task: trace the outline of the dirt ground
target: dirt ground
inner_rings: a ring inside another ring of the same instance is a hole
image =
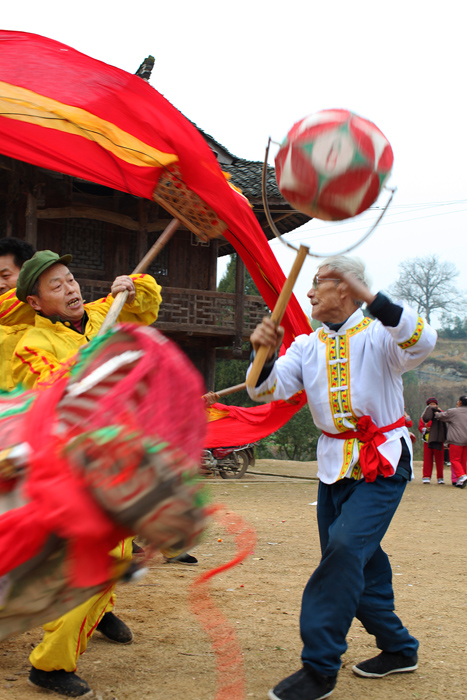
[[[396,697],[430,699],[444,697],[454,700],[467,698],[463,659],[467,646],[467,553],[463,544],[467,491],[451,487],[449,469],[445,469],[446,486],[421,484],[421,464],[416,463],[416,479],[408,488],[383,545],[391,558],[398,615],[420,641],[419,669],[414,673],[374,680],[358,678],[350,671],[353,664],[375,654],[374,640],[355,622],[348,635],[348,648],[333,696],[336,700],[392,700]],[[301,643],[297,626],[302,589],[319,560],[316,514],[317,480],[248,474],[240,481],[208,480],[213,498],[248,521],[257,531],[258,543],[254,553],[244,563],[215,577],[211,583],[212,597],[237,633],[243,655],[246,686],[245,699],[266,699],[268,688],[300,667]],[[159,558],[152,560],[148,575],[138,583],[120,585],[116,612],[132,627],[135,637],[134,644],[119,649],[96,634],[78,663],[78,673],[89,682],[99,700],[140,700],[214,700],[218,691],[213,647],[193,614],[188,610],[187,587],[199,574],[225,562],[236,554],[232,538],[213,520],[195,553],[199,560],[199,567],[167,565]],[[0,699],[38,700],[44,695],[27,684],[29,650],[42,638],[40,628],[0,644]],[[306,477],[316,475],[316,464],[258,460],[254,472]],[[232,694],[226,696],[232,700],[241,700]]]

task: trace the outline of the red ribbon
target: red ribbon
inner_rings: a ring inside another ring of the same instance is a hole
[[[402,417],[398,420],[390,425],[379,428],[374,424],[370,416],[366,415],[360,417],[357,423],[357,430],[349,430],[335,434],[322,431],[328,437],[342,440],[349,439],[356,439],[363,443],[360,450],[359,459],[363,475],[366,481],[371,482],[375,480],[378,474],[385,477],[392,476],[394,472],[393,468],[389,461],[378,451],[378,447],[386,442],[385,433],[405,425],[405,417]]]

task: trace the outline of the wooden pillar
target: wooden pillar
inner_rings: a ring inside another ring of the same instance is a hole
[[[215,371],[216,351],[215,347],[211,344],[210,339],[206,339],[206,350],[205,348],[206,355],[205,370],[204,375],[205,377],[206,387],[208,391],[215,389]]]
[[[18,203],[20,200],[20,187],[19,178],[16,172],[10,172],[8,175],[8,204],[6,212],[6,221],[5,234],[7,238],[15,235],[15,228],[17,225],[17,211]]]
[[[216,291],[217,287],[217,265],[218,257],[219,239],[211,239],[210,242],[209,274],[208,285],[208,290],[212,291]]]
[[[26,221],[25,234],[25,240],[35,248],[37,248],[37,198],[32,193],[28,192],[27,197],[26,212],[25,217]]]
[[[137,261],[139,261],[145,256],[148,251],[149,247],[147,230],[148,216],[148,203],[143,199],[139,199],[139,226],[137,248]]]
[[[235,336],[233,352],[234,356],[241,356],[243,339],[244,316],[245,302],[245,268],[242,260],[238,253],[236,255],[236,267],[235,290]]]

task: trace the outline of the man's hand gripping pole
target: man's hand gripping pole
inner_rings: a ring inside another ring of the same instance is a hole
[[[271,320],[278,326],[279,326],[284,314],[293,291],[294,286],[303,264],[309,250],[306,246],[300,245],[298,252],[289,275],[279,296],[271,316]],[[270,348],[266,346],[260,346],[257,351],[250,371],[246,380],[246,386],[254,388],[257,382],[262,369],[266,361]]]

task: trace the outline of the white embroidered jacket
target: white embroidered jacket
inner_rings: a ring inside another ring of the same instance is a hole
[[[390,426],[404,415],[402,374],[420,364],[429,354],[435,346],[437,334],[420,316],[404,303],[403,310],[397,327],[386,327],[365,317],[360,309],[350,316],[337,332],[332,331],[325,325],[315,333],[298,336],[284,355],[277,360],[268,378],[258,387],[248,390],[252,400],[263,402],[289,398],[298,391],[305,389],[313,419],[318,428],[332,434],[354,429],[360,416],[369,415],[378,427]],[[361,444],[357,439],[336,439],[321,435],[317,448],[318,476],[327,485],[345,477],[360,478],[359,452]],[[378,450],[396,469],[401,455],[400,437],[404,438],[412,456],[412,449],[406,426],[385,433],[386,441]]]

